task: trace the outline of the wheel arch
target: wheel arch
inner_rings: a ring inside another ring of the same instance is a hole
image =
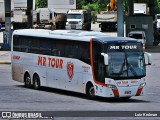
[[[92,85],[94,84],[90,81],[89,80],[86,84],[85,89],[85,95],[87,91],[87,87],[90,85],[94,86]]]
[[[25,71],[23,79],[23,82],[25,82],[25,78],[27,74],[28,75],[31,77],[30,73],[28,72],[30,71]]]
[[[32,81],[36,75],[40,78],[39,74],[36,72],[33,74]]]
[[[35,76],[37,75],[39,78],[41,80],[40,75],[39,76],[38,72],[34,72],[32,77],[32,81],[33,81]],[[41,82],[41,81],[40,81],[40,82]]]
[[[40,80],[40,77],[39,74],[36,72],[33,75],[32,79],[33,79],[33,86],[34,86],[34,89],[37,89],[37,90],[40,89],[40,86],[41,86],[41,80]],[[38,78],[38,79],[37,78]],[[38,81],[37,81],[38,80]]]

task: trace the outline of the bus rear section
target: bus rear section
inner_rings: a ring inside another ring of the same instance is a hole
[[[146,65],[150,65],[151,63],[151,55],[148,53],[144,53],[143,51],[143,47],[140,41],[138,41],[131,39],[127,38],[127,39],[118,38],[109,40],[111,38],[96,38],[91,40],[91,51],[92,49],[91,55],[92,63],[91,61],[92,67],[93,79],[95,84],[94,85],[94,93],[96,96],[111,97],[129,98],[133,96],[139,96],[144,95],[145,88],[146,84],[145,78],[146,74]]]

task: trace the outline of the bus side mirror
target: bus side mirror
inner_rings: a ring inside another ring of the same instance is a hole
[[[104,55],[104,64],[107,65],[108,65],[108,54],[102,53],[101,54],[103,57]]]
[[[147,58],[147,60],[145,59],[146,66],[147,65],[151,65],[152,63],[152,58],[150,53],[146,52],[144,52],[145,58]]]

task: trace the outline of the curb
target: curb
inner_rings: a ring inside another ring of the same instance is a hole
[[[0,64],[11,64],[11,62],[0,62]]]
[[[146,49],[153,49],[160,48],[160,46],[146,46]]]

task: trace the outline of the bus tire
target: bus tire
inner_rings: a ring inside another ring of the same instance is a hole
[[[24,77],[24,79],[25,87],[30,88],[31,88],[31,78],[29,74],[30,73],[26,73]]]
[[[34,89],[38,90],[39,88],[40,90],[40,79],[38,75],[36,73],[33,77],[33,83]]]
[[[86,95],[88,99],[95,99],[95,93],[94,86],[90,83],[88,83],[86,87]]]

